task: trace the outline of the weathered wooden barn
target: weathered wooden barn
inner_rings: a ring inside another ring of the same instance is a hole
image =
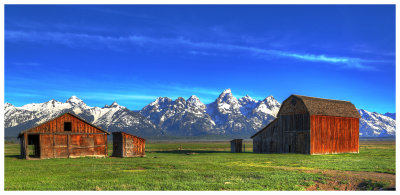
[[[99,156],[103,157],[108,155],[107,146],[107,138],[108,132],[87,122],[83,119],[76,115],[71,113],[64,113],[55,118],[24,131],[20,132],[19,136],[21,145],[21,158],[30,159],[61,158],[69,158],[87,156]]]
[[[292,153],[315,154],[355,153],[359,152],[359,120],[360,116],[356,108],[351,102],[346,101],[326,99],[296,95],[292,95],[282,103],[276,119],[271,122],[265,127],[251,137],[253,140],[253,152],[260,153]]]
[[[114,132],[112,133],[113,137],[113,152],[112,156],[117,157],[132,157],[145,156],[145,139],[138,137],[134,135],[123,132]]]
[[[243,139],[235,139],[230,141],[231,145],[231,152],[234,153],[241,153],[242,151],[242,145]]]

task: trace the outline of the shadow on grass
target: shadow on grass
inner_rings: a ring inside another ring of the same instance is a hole
[[[360,183],[357,187],[358,187],[358,190],[368,191],[383,190],[387,191],[385,190],[391,191],[395,190],[395,187],[389,187],[389,183],[379,181],[365,180],[364,181]]]
[[[208,150],[158,150],[156,151],[150,151],[153,153],[165,153],[182,154],[193,154],[210,153],[231,153],[228,151],[224,151]]]
[[[19,155],[5,155],[5,157],[12,158],[16,158],[20,159],[22,157]]]

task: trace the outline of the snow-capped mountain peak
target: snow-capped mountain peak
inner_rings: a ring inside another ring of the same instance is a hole
[[[270,96],[267,97],[262,101],[267,102],[268,102],[276,104],[280,104],[274,97],[270,95]]]
[[[109,106],[112,107],[118,107],[120,105],[115,101]]]
[[[190,96],[187,100],[189,102],[195,102],[200,101],[198,97],[195,95]]]
[[[115,102],[102,108],[98,107],[89,107],[81,100],[75,96],[70,97],[65,103],[54,100],[42,103],[31,103],[20,107],[16,107],[9,103],[4,103],[5,117],[5,132],[7,136],[15,136],[21,131],[51,119],[62,113],[71,112],[76,114],[94,124],[102,127],[111,131],[130,131],[134,133],[140,132],[149,136],[170,134],[174,135],[226,134],[245,135],[250,135],[255,133],[275,118],[281,105],[272,95],[260,101],[254,99],[247,95],[238,100],[232,94],[231,90],[227,89],[219,95],[215,101],[207,105],[203,104],[197,96],[193,95],[186,100],[180,97],[173,101],[173,100],[167,97],[159,97],[139,111],[132,111],[122,106]],[[395,130],[396,124],[394,119],[384,115],[377,113],[359,109],[361,117],[360,122],[360,136],[395,136]],[[395,113],[389,113],[391,117],[395,117]]]
[[[154,105],[158,104],[167,103],[172,101],[173,100],[167,97],[158,97],[156,100],[151,103],[150,104],[150,105]]]
[[[360,136],[394,136],[395,134],[396,121],[394,119],[384,115],[374,112],[370,112],[362,109],[358,109],[360,116],[361,116],[360,121],[360,129],[363,129],[363,131],[360,130]]]
[[[193,106],[197,106],[199,107],[204,105],[197,96],[193,95],[189,97],[186,102],[188,102],[186,103]]]
[[[223,91],[219,96],[216,101],[219,103],[224,102],[228,103],[229,104],[237,104],[238,102],[238,100],[233,95],[230,89],[227,89]]]
[[[4,106],[6,108],[11,107],[15,107],[13,105],[9,103],[5,103]]]
[[[102,108],[126,108],[124,106],[120,106],[115,100],[111,105],[106,105]]]
[[[257,101],[249,96],[250,95],[247,95],[239,99],[239,103],[243,104],[252,103],[256,103]]]
[[[231,94],[232,93],[230,88],[226,89],[221,93],[223,94],[230,93]]]
[[[71,104],[73,106],[84,104],[84,102],[82,100],[75,96],[72,96],[65,102]]]

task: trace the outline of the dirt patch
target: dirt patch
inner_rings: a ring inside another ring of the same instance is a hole
[[[308,173],[316,173],[321,174],[327,178],[320,181],[314,181],[315,185],[312,186],[306,189],[309,190],[323,190],[327,191],[334,190],[379,190],[385,187],[385,190],[390,188],[391,190],[395,188],[395,175],[393,174],[372,172],[348,171],[330,170],[326,170],[316,169],[309,167],[298,167],[276,166],[272,165],[271,162],[264,162],[264,164],[251,163],[240,163],[236,162],[231,165],[238,166],[244,166],[265,167],[284,170],[291,171],[298,171]]]
[[[351,171],[326,170],[325,170],[302,170],[305,172],[320,173],[328,178],[324,181],[314,181],[316,184],[306,189],[309,190],[355,190],[386,190],[390,189],[391,190],[395,189],[395,175],[386,173],[367,172]]]

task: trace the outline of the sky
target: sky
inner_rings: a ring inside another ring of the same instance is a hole
[[[198,96],[203,103],[212,103],[224,89],[230,88],[236,99],[248,95],[257,100],[261,100],[272,94],[280,103],[292,94],[351,101],[356,107],[379,113],[395,112],[395,5],[390,5],[5,5],[5,101],[19,107],[29,103],[41,103],[53,99],[64,102],[74,94],[88,105],[101,107],[114,101],[133,110],[139,110],[159,97],[188,98],[192,95]]]

